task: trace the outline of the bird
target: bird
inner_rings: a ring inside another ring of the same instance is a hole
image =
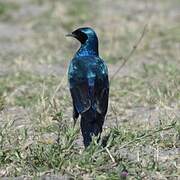
[[[81,131],[83,138],[83,142],[86,149],[92,141],[92,136],[97,136],[99,141],[102,131],[102,129],[108,108],[109,92],[109,86],[108,69],[106,64],[104,60],[99,57],[98,44],[98,38],[95,31],[89,27],[81,27],[66,35],[72,37],[76,38],[80,43],[80,47],[74,55],[74,56],[70,62],[68,70],[68,78],[70,93],[72,98],[73,108],[73,114],[74,126],[79,116],[81,116],[80,125]]]

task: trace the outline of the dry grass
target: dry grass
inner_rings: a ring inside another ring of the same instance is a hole
[[[0,4],[0,87],[0,177],[20,177],[39,178],[80,179],[123,179],[126,174],[128,179],[178,179],[179,144],[180,122],[180,86],[179,21],[179,13],[178,8],[180,4],[179,0],[141,1],[122,1],[100,0],[95,2],[78,0],[62,1],[38,0],[16,1],[9,0]],[[111,83],[110,102],[107,118],[104,128],[103,136],[110,135],[106,148],[102,148],[95,140],[87,150],[83,150],[79,126],[74,129],[71,115],[72,107],[66,77],[66,71],[69,61],[78,47],[77,42],[65,39],[64,35],[75,28],[81,26],[91,26],[95,28],[100,38],[100,54],[108,63],[110,77],[122,63],[122,57],[126,57],[139,37],[148,20],[148,30],[142,42],[131,58]]]

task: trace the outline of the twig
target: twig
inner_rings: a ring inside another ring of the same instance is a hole
[[[47,112],[50,108],[51,105],[53,108],[53,104],[55,104],[55,98],[57,94],[58,90],[59,91],[63,84],[65,79],[65,75],[64,75],[61,80],[57,87],[56,88],[49,102],[49,104],[46,110]],[[56,107],[56,109],[57,109],[57,108]]]
[[[148,23],[146,24],[145,25],[142,32],[140,37],[135,44],[134,44],[132,49],[126,57],[121,57],[121,59],[124,59],[123,63],[121,64],[119,68],[115,71],[115,73],[111,76],[110,81],[111,82],[114,78],[125,65],[134,53],[141,42],[145,34],[147,29]]]
[[[62,79],[55,90],[55,91],[52,96],[51,99],[52,103],[57,93],[62,86],[64,82],[65,78],[65,74]]]
[[[117,113],[114,108],[112,104],[110,104],[112,111],[113,112],[115,116],[115,121],[117,127],[118,125],[118,118]]]
[[[114,158],[107,147],[105,147],[105,149],[110,157],[113,163],[117,163],[116,162]]]

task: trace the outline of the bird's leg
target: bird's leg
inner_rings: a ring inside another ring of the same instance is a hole
[[[75,127],[77,120],[78,119],[73,118],[73,127]]]
[[[79,115],[75,108],[73,110],[73,119],[74,123],[73,121],[73,127],[75,127],[77,120]]]

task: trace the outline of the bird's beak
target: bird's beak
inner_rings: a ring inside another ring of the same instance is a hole
[[[75,37],[75,35],[71,33],[69,33],[64,36],[68,37]]]

